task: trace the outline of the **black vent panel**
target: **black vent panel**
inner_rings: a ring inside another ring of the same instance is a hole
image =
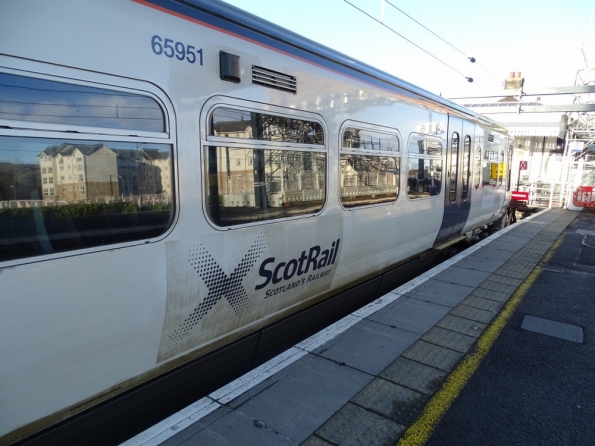
[[[290,92],[295,93],[297,92],[297,84],[296,77],[254,65],[252,68],[252,79],[253,83],[268,87]]]

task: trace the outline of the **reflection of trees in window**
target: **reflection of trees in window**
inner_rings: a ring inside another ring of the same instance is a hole
[[[211,116],[211,135],[245,139],[263,140],[287,142],[321,145],[324,143],[322,126],[317,122],[249,111],[226,108],[217,108]]]
[[[349,127],[345,129],[343,136],[343,149],[361,149],[365,150],[399,152],[399,139],[395,136],[374,131],[373,131]]]
[[[400,145],[399,138],[395,135],[374,130],[352,127],[348,127],[343,131],[340,161],[340,197],[342,205],[348,208],[396,201],[399,189],[400,173]]]

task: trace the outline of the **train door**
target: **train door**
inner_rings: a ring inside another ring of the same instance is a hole
[[[470,196],[471,192],[469,187],[471,142],[474,134],[472,124],[456,117],[449,116],[448,135],[446,155],[446,162],[444,172],[444,181],[446,186],[444,198],[444,211],[442,224],[435,242],[436,245],[443,243],[460,234],[465,224],[470,208]]]

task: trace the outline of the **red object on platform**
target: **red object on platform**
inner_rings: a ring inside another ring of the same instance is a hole
[[[529,197],[529,192],[515,191],[513,191],[512,194],[511,199],[515,201],[528,201]]]
[[[573,194],[573,204],[578,207],[595,208],[595,195],[593,186],[580,186]]]

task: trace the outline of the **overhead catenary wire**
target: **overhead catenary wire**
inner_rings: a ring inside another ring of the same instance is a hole
[[[408,42],[428,55],[450,69],[463,77],[469,82],[473,83],[487,91],[491,91],[490,90],[475,82],[473,78],[462,73],[438,57],[423,48],[414,42],[387,25],[366,12],[357,6],[352,3],[348,0],[342,0],[346,3],[376,22]]]
[[[399,8],[388,0],[383,1],[407,17],[439,39],[448,45],[468,59],[469,59],[471,63],[474,63],[488,72],[497,78],[502,79],[498,75],[492,72],[491,70],[477,62],[474,56],[469,56],[464,52],[440,36],[429,28],[424,25],[401,9]]]

